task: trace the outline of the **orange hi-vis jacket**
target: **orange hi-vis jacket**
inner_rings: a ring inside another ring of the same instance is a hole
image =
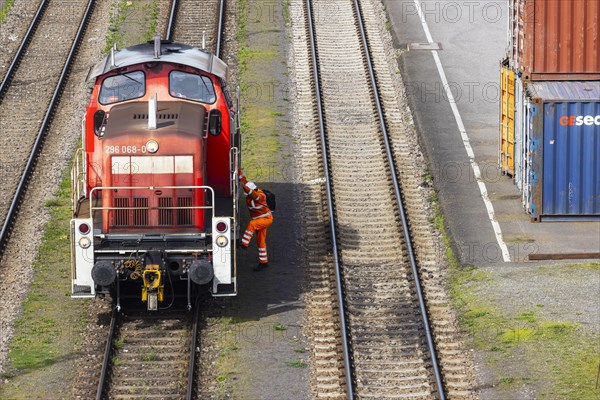
[[[240,180],[244,186],[244,190],[247,195],[246,199],[246,203],[248,207],[250,215],[253,220],[267,217],[272,215],[271,211],[267,205],[267,201],[266,196],[261,189],[253,190],[247,186],[247,179],[244,175],[240,175]]]

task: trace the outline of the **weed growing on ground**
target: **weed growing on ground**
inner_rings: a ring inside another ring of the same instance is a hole
[[[56,344],[65,339],[66,333],[56,319],[61,313],[60,309],[62,305],[55,301],[58,294],[63,298],[61,286],[65,284],[67,278],[65,274],[70,263],[69,252],[68,226],[70,217],[70,180],[64,179],[54,198],[45,203],[51,206],[52,219],[44,226],[44,234],[38,256],[33,264],[36,277],[32,283],[28,294],[23,302],[23,309],[21,317],[15,321],[16,330],[9,346],[9,356],[11,368],[21,371],[41,368],[55,363],[57,355]]]
[[[106,45],[103,51],[104,54],[109,54],[115,44],[120,48],[132,44],[131,41],[150,41],[157,34],[158,18],[160,10],[158,0],[154,0],[147,2],[140,0],[120,0],[112,2],[109,20],[109,26],[106,38]],[[132,37],[126,33],[125,27],[135,19],[135,15],[141,16],[142,22],[141,21],[142,32],[140,37]]]
[[[126,341],[125,338],[121,337],[117,339],[116,339],[114,343],[115,348],[120,350],[121,349],[124,347]]]
[[[459,322],[462,328],[468,335],[473,346],[487,355],[486,360],[498,377],[496,380],[498,389],[506,393],[509,398],[520,386],[529,385],[537,389],[541,398],[556,398],[576,400],[597,398],[599,389],[596,385],[600,371],[600,352],[598,348],[598,336],[584,333],[579,325],[571,322],[542,320],[534,310],[522,310],[515,315],[510,315],[497,308],[493,299],[487,297],[481,290],[481,283],[493,282],[493,275],[476,267],[465,267],[461,266],[450,245],[450,241],[445,229],[445,221],[434,193],[431,199],[435,215],[432,221],[441,234],[446,247],[445,256],[449,266],[449,281],[452,304],[458,310]],[[577,265],[568,265],[563,268],[600,269],[600,262]],[[506,375],[506,368],[514,364],[515,359],[522,360],[522,367],[512,375]],[[536,309],[544,308],[544,304],[537,304]],[[520,372],[524,376],[516,376]]]
[[[277,331],[285,331],[287,329],[284,325],[280,324],[276,324],[275,326],[274,324],[274,330]]]
[[[0,24],[3,24],[8,16],[10,11],[14,5],[15,0],[7,0],[0,8]]]
[[[109,54],[116,43],[117,46],[121,45],[124,39],[124,34],[122,30],[122,27],[133,8],[133,1],[121,0],[111,4],[111,8],[109,20],[109,26],[106,38],[106,45],[103,52],[105,54]]]
[[[306,368],[307,366],[308,365],[304,362],[300,360],[299,361],[287,362],[286,361],[286,365],[289,367],[298,368]]]
[[[144,35],[146,41],[152,40],[154,36],[158,34],[156,30],[157,30],[159,11],[159,5],[158,0],[154,0],[149,3],[142,6],[142,10],[147,19],[146,21],[147,29]]]
[[[152,362],[160,360],[158,355],[154,349],[151,349],[146,353],[142,355],[142,361],[148,362]]]

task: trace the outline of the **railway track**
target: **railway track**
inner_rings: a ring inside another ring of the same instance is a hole
[[[409,150],[402,141],[390,143],[388,128],[402,132],[402,119],[398,118],[389,89],[386,74],[377,75],[371,57],[375,54],[380,70],[386,59],[379,40],[368,41],[371,36],[379,39],[371,0],[306,0],[304,11],[306,22],[306,40],[311,44],[306,58],[312,61],[312,75],[300,67],[301,76],[312,79],[319,130],[323,159],[318,169],[308,167],[308,175],[326,176],[327,190],[323,193],[314,193],[312,197],[328,197],[329,210],[322,210],[311,200],[307,200],[314,223],[307,223],[308,231],[320,230],[318,221],[329,214],[332,243],[331,260],[310,264],[311,287],[316,293],[310,300],[321,307],[312,316],[316,328],[311,341],[315,343],[316,389],[317,397],[443,399],[448,395],[453,398],[469,398],[468,377],[456,332],[452,328],[447,305],[435,259],[428,258],[432,234],[414,224],[422,220],[423,205],[419,204],[418,181],[411,177],[410,165],[402,157],[410,158]],[[412,241],[413,234],[417,238],[421,256],[418,264]],[[336,316],[340,322],[336,327],[326,320]],[[322,10],[335,10],[335,14],[324,18]],[[420,275],[425,275],[426,289],[421,288]],[[309,141],[306,145],[317,149],[320,144]],[[334,275],[324,264],[336,266]],[[430,316],[437,341],[433,337],[429,322]],[[427,311],[426,297],[432,304]],[[438,348],[443,356],[438,363]],[[409,205],[410,217],[403,206]],[[322,13],[313,18],[317,9]],[[337,298],[332,294],[337,288]]]
[[[0,251],[3,251],[13,226],[25,191],[63,91],[94,6],[95,0],[80,2],[55,0],[50,2],[45,1],[41,3],[37,13],[14,59],[2,82],[0,110],[0,149],[0,165],[1,169],[0,190],[4,194],[0,199],[0,218],[3,222],[0,232]]]
[[[49,0],[42,0],[39,4],[37,8],[30,24],[24,34],[24,36],[14,54],[8,61],[8,66],[0,84],[0,100],[1,100],[18,66],[21,59],[25,53],[38,25],[41,18],[47,7]],[[10,54],[10,51],[6,52]]]
[[[199,2],[192,0],[174,0],[178,3],[174,6],[177,10],[176,21],[174,28],[169,36],[172,40],[202,48],[203,42],[203,33],[204,31],[205,48],[217,56],[221,56],[222,42],[222,36],[225,11],[226,4],[225,0],[210,0]],[[207,16],[217,16],[217,24]]]
[[[198,306],[193,313],[185,311],[162,311],[158,314],[142,311],[123,314],[113,311],[102,369],[96,399],[129,399],[133,400],[158,399],[169,400],[192,399],[194,392],[197,353],[198,327]]]
[[[110,399],[127,399],[134,400],[157,399],[194,399],[197,395],[196,376],[199,372],[197,363],[199,351],[198,343],[199,333],[199,313],[200,303],[198,300],[192,312],[161,310],[157,313],[137,312],[131,315],[123,315],[116,307],[113,311],[95,400]],[[201,35],[196,34],[201,30],[211,28],[211,32],[219,32],[206,50],[220,53],[221,34],[224,26],[224,0],[217,0],[200,4],[184,0],[172,0],[165,36],[168,40],[201,46]],[[208,3],[218,11],[212,14],[206,13],[214,11]],[[212,20],[207,15],[217,15]],[[207,20],[199,27],[198,22]]]

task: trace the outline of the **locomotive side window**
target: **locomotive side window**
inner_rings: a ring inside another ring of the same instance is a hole
[[[145,74],[141,71],[135,71],[125,74],[112,76],[104,79],[100,91],[99,102],[104,105],[116,103],[141,97],[145,95]]]
[[[216,96],[213,84],[210,78],[203,76],[177,71],[172,71],[169,76],[169,89],[171,96],[180,98],[193,100],[211,104],[216,101]]]

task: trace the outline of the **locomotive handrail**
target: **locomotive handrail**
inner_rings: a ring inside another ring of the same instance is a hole
[[[93,211],[106,210],[162,210],[177,209],[181,210],[186,209],[212,209],[212,218],[215,218],[215,196],[214,189],[209,186],[133,186],[129,187],[115,186],[104,186],[102,187],[95,187],[90,192],[90,198],[93,198],[93,192],[105,190],[149,190],[172,189],[198,189],[209,190],[211,193],[211,205],[207,206],[192,206],[170,207],[113,207],[93,206],[93,202],[90,202],[90,216],[93,216]]]
[[[239,84],[236,89],[237,100],[236,115],[237,115],[236,122],[236,126],[237,134],[241,134],[241,114],[240,116],[241,110],[240,106],[241,100],[241,90]]]
[[[239,149],[236,147],[232,147],[230,150],[230,173],[238,172],[237,171],[237,160],[239,153]]]
[[[76,152],[71,174],[72,184],[72,210],[75,214],[78,208],[79,201],[87,196],[87,185],[86,161],[87,155],[80,147]]]
[[[236,198],[236,193],[234,193],[234,187],[237,180],[238,161],[239,153],[239,149],[236,147],[232,147],[230,150],[230,172],[231,176],[230,185],[230,190],[234,199]]]

